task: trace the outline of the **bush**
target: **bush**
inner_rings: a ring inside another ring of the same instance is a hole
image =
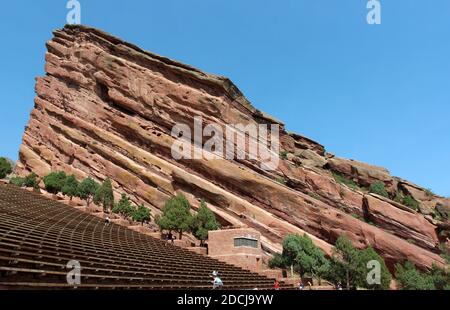
[[[280,152],[280,157],[283,159],[287,159],[288,155],[288,152],[284,150]]]
[[[62,191],[62,187],[64,186],[67,176],[65,172],[52,172],[44,177],[43,179],[45,186],[45,188],[49,193],[56,194]]]
[[[388,193],[385,188],[385,184],[384,183],[380,181],[376,181],[370,185],[369,192],[372,193],[388,198],[389,197]]]
[[[24,187],[37,189],[38,188],[38,184],[37,175],[34,173],[32,173],[25,177],[15,177],[11,178],[10,183],[11,184],[12,184],[19,187]]]
[[[14,177],[10,179],[10,184],[20,187],[23,187],[25,183],[25,178],[19,177]]]
[[[35,173],[32,173],[30,174],[24,178],[24,181],[23,186],[27,187],[28,188],[32,188],[37,189],[39,188],[37,176]]]
[[[404,196],[402,192],[398,191],[397,191],[395,196],[393,200],[398,203],[403,204],[403,202]]]
[[[0,157],[0,179],[2,179],[4,178],[12,172],[12,166],[10,162],[5,158],[4,157]]]
[[[437,204],[432,214],[433,218],[440,221],[445,221],[450,219],[450,208],[440,204]]]
[[[441,253],[441,257],[444,258],[447,264],[450,264],[450,252],[447,248],[445,244],[444,245],[443,243],[439,245],[439,248]]]
[[[332,172],[332,174],[336,182],[340,184],[343,184],[355,190],[361,189],[360,188],[357,183],[352,180],[347,178],[341,174],[336,172]]]
[[[409,195],[405,196],[404,195],[402,203],[407,206],[413,209],[414,210],[419,211],[419,207],[420,207],[419,203],[413,198]]]

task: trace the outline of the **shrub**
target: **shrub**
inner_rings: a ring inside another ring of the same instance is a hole
[[[332,172],[334,178],[337,183],[346,185],[347,186],[355,190],[356,190],[360,189],[357,183],[352,180],[347,178],[341,174],[336,172]]]
[[[204,241],[208,239],[208,232],[211,231],[216,230],[220,227],[216,220],[214,213],[209,209],[204,201],[202,200],[197,214],[193,217],[191,225],[191,230],[193,234],[197,239],[201,241],[201,245],[203,245]]]
[[[65,172],[52,172],[44,177],[43,179],[45,186],[45,188],[49,193],[56,194],[62,191],[62,187],[64,186],[67,176]]]
[[[25,178],[19,177],[14,177],[10,179],[10,184],[12,184],[19,187],[23,187],[25,182]]]
[[[276,177],[276,181],[281,184],[284,185],[288,184],[287,183],[287,180],[286,179],[282,177],[278,177],[277,179]]]
[[[450,219],[450,208],[440,204],[437,204],[432,214],[434,218],[440,221],[444,221]]]
[[[0,157],[0,179],[2,179],[4,178],[12,172],[12,166],[10,162],[5,158],[4,157]]]
[[[32,173],[25,177],[14,177],[10,179],[10,184],[12,184],[19,187],[24,187],[37,189],[38,188],[38,184],[37,175],[34,173]]]
[[[28,188],[32,188],[36,189],[39,187],[38,184],[39,183],[37,177],[38,176],[34,173],[32,173],[30,174],[24,178],[23,186],[27,187]]]
[[[280,157],[283,159],[287,159],[288,155],[288,152],[284,150],[280,152]]]
[[[420,206],[418,202],[413,198],[409,195],[405,196],[404,195],[402,203],[407,206],[413,209],[414,210],[419,211],[419,206]]]
[[[369,191],[372,193],[388,198],[389,197],[388,193],[385,188],[385,184],[384,183],[380,181],[376,181],[370,185]]]
[[[450,264],[450,252],[446,245],[442,243],[442,244],[439,245],[439,248],[441,253],[441,257],[445,259],[447,264]]]
[[[393,200],[398,203],[403,204],[403,202],[404,196],[402,192],[398,191],[397,191],[395,196]]]

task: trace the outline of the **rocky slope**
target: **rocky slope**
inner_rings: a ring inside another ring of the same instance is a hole
[[[286,132],[281,123],[253,107],[229,79],[204,73],[194,68],[148,52],[98,30],[81,26],[68,26],[54,32],[54,38],[47,43],[46,76],[37,78],[35,106],[24,135],[16,172],[22,175],[32,171],[42,176],[51,171],[63,170],[79,177],[92,176],[100,181],[110,177],[117,193],[126,192],[136,202],[144,202],[156,215],[170,195],[179,192],[185,193],[196,208],[200,199],[205,199],[224,225],[253,227],[263,233],[263,247],[270,252],[279,251],[281,238],[289,233],[308,233],[321,248],[330,253],[332,245],[340,234],[345,234],[359,247],[371,245],[383,255],[389,265],[408,259],[422,268],[428,268],[434,262],[441,264],[446,263],[439,255],[439,244],[445,242],[448,235],[448,212],[450,201],[406,181],[391,176],[387,170],[355,161],[338,158],[326,152],[323,146],[300,135]],[[194,124],[194,116],[201,116],[206,124],[244,124],[277,123],[281,125],[281,147],[283,155],[276,171],[262,171],[258,161],[249,159],[175,160],[171,154],[171,147],[175,139],[170,132],[176,123]],[[368,193],[367,188],[376,180],[384,183],[391,199]],[[397,196],[411,196],[420,204],[417,211],[392,200]]]

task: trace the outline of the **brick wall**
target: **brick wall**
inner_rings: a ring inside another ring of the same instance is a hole
[[[219,260],[253,271],[260,271],[262,268],[262,252],[260,240],[261,236],[260,233],[253,229],[247,228],[238,228],[240,229],[221,230],[209,232],[208,243],[208,255]],[[244,238],[254,240],[258,243],[256,248],[248,246],[235,246],[235,238]]]

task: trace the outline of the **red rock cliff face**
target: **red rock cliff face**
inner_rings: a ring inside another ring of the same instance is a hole
[[[444,264],[444,260],[439,256],[438,244],[446,233],[438,227],[447,227],[444,220],[438,221],[431,217],[436,206],[448,208],[450,201],[432,194],[408,182],[393,177],[384,169],[353,161],[337,158],[326,152],[323,146],[302,136],[286,132],[282,124],[254,108],[232,82],[226,78],[204,73],[194,68],[145,51],[95,29],[79,26],[68,26],[54,33],[54,38],[47,43],[46,76],[37,79],[35,106],[24,135],[16,173],[23,174],[33,171],[41,176],[51,171],[63,170],[81,177],[91,176],[101,181],[108,177],[112,179],[115,191],[129,194],[135,202],[144,202],[157,214],[168,198],[176,192],[184,192],[196,208],[200,199],[205,199],[224,225],[251,227],[261,232],[263,247],[268,251],[279,251],[282,238],[289,233],[308,233],[321,248],[330,254],[332,245],[339,235],[345,234],[359,247],[370,245],[383,255],[389,265],[408,259],[424,269],[433,263]],[[263,171],[256,160],[174,160],[171,155],[171,147],[175,138],[171,136],[172,127],[177,123],[193,125],[195,116],[202,116],[205,123],[228,124],[279,123],[282,127],[280,141],[284,155],[276,171]],[[369,194],[365,188],[375,181],[383,181],[392,197],[399,192],[410,195],[421,204],[418,212],[389,199]],[[332,171],[354,181],[361,188],[353,189],[335,181]]]

